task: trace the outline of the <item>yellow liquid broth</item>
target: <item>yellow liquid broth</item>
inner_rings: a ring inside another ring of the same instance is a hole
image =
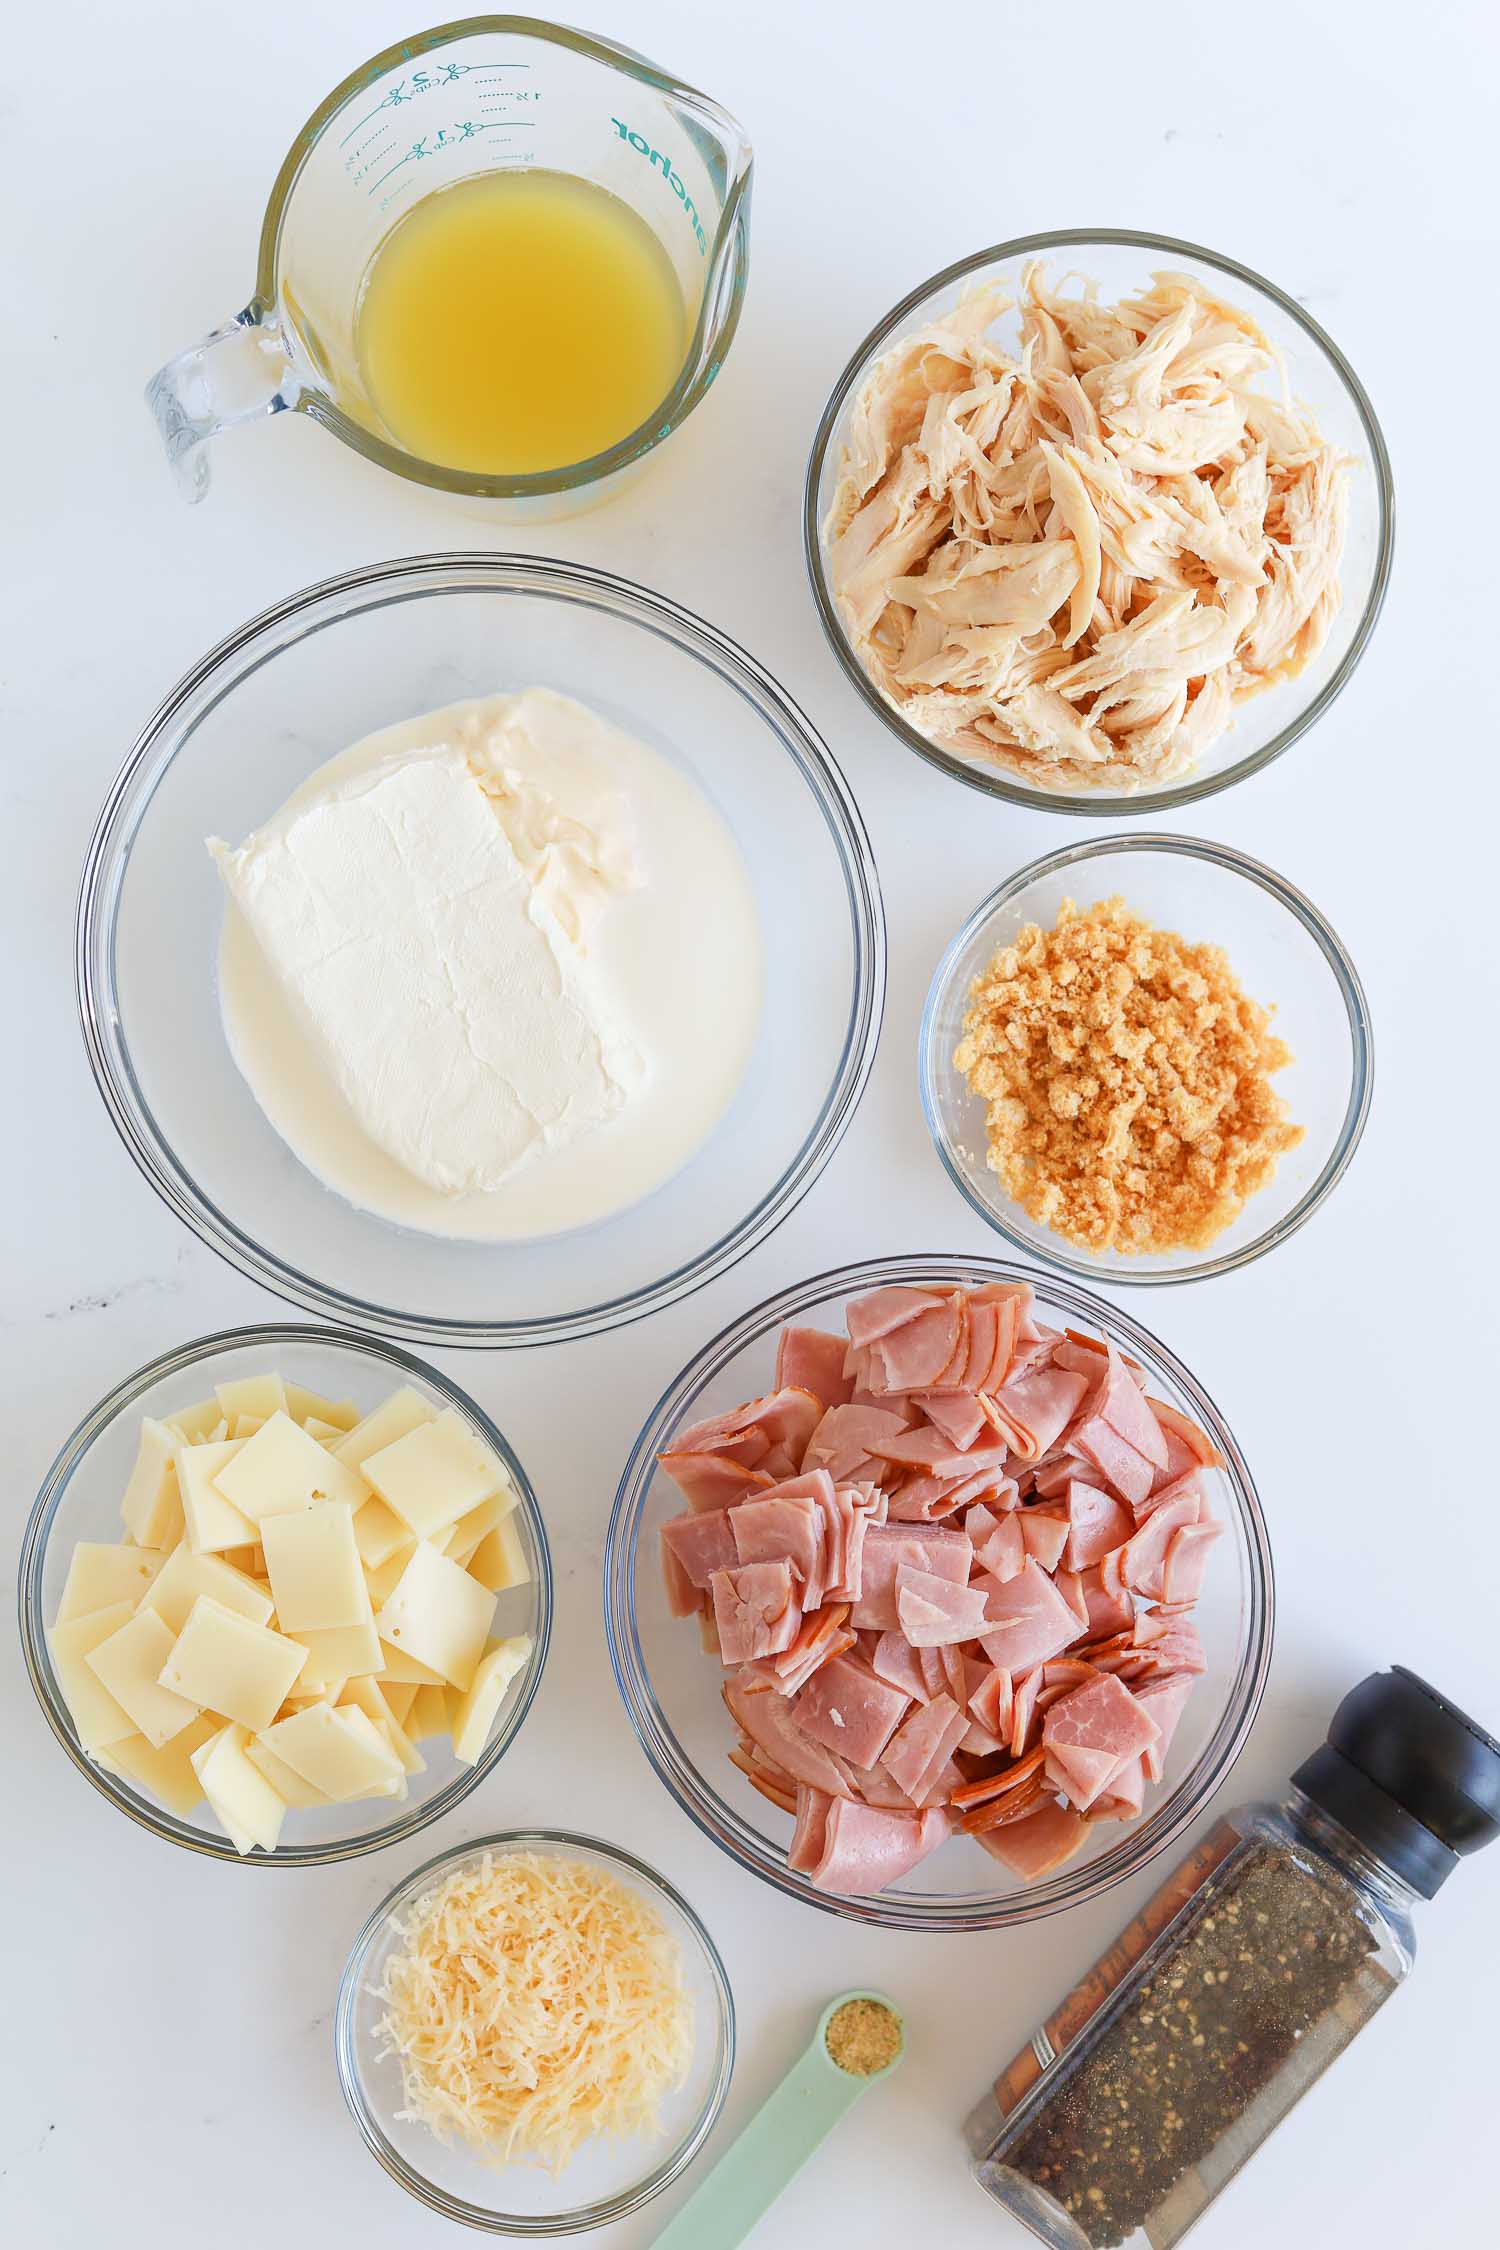
[[[588,459],[624,438],[661,405],[682,367],[686,326],[681,291],[667,255],[650,229],[624,202],[586,179],[538,169],[483,174],[433,193],[398,222],[373,255],[361,294],[356,347],[367,393],[386,432],[406,453],[452,469],[503,476],[547,472]]]

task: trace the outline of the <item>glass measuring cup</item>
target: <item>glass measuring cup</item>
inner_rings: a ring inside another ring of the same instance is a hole
[[[554,516],[596,501],[687,417],[711,384],[734,338],[747,277],[752,150],[736,121],[718,105],[623,47],[536,19],[499,15],[466,19],[401,41],[355,71],[327,97],[299,133],[274,184],[261,232],[255,295],[239,314],[157,372],[146,393],[180,488],[190,502],[203,498],[209,482],[208,440],[235,423],[288,410],[306,413],[375,463],[427,486],[513,503],[512,513]],[[355,333],[362,283],[374,252],[396,222],[434,191],[486,171],[526,167],[581,176],[618,196],[649,226],[667,254],[682,290],[690,341],[674,385],[646,421],[601,454],[562,468],[524,475],[482,475],[413,457],[386,435],[359,369]]]

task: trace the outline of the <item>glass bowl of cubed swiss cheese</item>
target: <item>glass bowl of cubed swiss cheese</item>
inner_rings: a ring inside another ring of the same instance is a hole
[[[53,1732],[77,1768],[118,1808],[154,1834],[208,1856],[274,1866],[332,1863],[413,1836],[463,1799],[501,1759],[525,1719],[545,1663],[553,1598],[548,1545],[532,1486],[508,1441],[476,1404],[430,1365],[372,1337],[296,1324],[223,1331],[173,1349],[126,1378],[81,1421],[49,1470],[27,1525],[20,1565],[20,1618],[28,1674]]]

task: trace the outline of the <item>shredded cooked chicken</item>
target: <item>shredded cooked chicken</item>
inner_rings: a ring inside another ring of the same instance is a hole
[[[940,323],[906,337],[880,360],[856,402],[827,527],[833,590],[853,646],[880,691],[920,733],[943,748],[1002,764],[1046,789],[1138,789],[1186,773],[1230,724],[1235,704],[1300,670],[1322,645],[1338,605],[1349,460],[1322,439],[1311,415],[1289,397],[1276,350],[1252,321],[1183,274],[1159,273],[1145,294],[1106,307],[1088,284],[1076,297],[1049,291],[1040,264],[1021,275],[1019,360],[985,340],[991,325],[1017,301],[993,288],[971,295]],[[1282,380],[1277,396],[1255,387],[1274,368]]]

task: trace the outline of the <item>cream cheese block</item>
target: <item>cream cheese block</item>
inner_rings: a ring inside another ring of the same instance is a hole
[[[448,1195],[492,1190],[538,1151],[558,1148],[616,1115],[640,1071],[640,1061],[549,894],[525,869],[473,759],[462,748],[438,746],[397,755],[286,810],[237,848],[209,842],[223,881],[302,1028],[366,1135],[417,1179]]]

